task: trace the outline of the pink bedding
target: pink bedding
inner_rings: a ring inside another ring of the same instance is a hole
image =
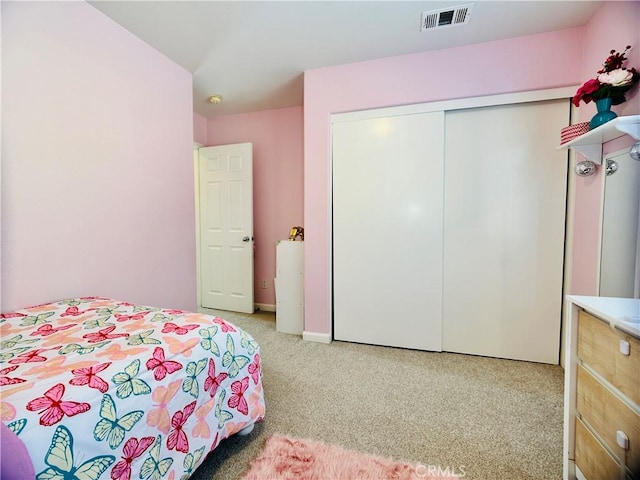
[[[259,346],[248,333],[220,318],[207,315],[138,305],[102,298],[91,297],[68,300],[3,314],[0,319],[0,419],[26,445],[38,479],[80,478],[90,480],[101,478],[122,479],[188,478],[220,441],[262,419],[265,411],[261,377]]]

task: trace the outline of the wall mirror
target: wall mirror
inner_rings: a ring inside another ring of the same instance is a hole
[[[631,158],[628,149],[609,154],[604,157],[602,167],[605,171],[604,180],[604,195],[601,248],[599,296],[611,297],[640,298],[640,237],[639,233],[640,217],[640,162]]]

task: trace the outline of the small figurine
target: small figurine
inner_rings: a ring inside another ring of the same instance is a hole
[[[304,241],[304,228],[300,226],[294,226],[296,227],[292,227],[290,233],[289,240],[294,241],[295,241],[297,237],[300,237],[300,241]]]

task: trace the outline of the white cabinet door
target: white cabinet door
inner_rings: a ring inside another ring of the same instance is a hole
[[[567,168],[567,153],[556,149],[561,128],[568,124],[569,108],[567,101],[550,101],[446,112],[446,150],[444,218],[443,350],[558,364],[561,316]]]
[[[442,264],[443,164],[444,113],[437,112],[333,123],[333,252],[334,338],[338,340],[439,351],[441,347]]]

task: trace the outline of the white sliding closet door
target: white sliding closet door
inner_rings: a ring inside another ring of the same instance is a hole
[[[558,364],[561,315],[567,162],[566,151],[556,151],[561,128],[568,124],[569,108],[567,101],[562,100],[454,111],[446,114],[446,150],[444,220],[443,350]]]
[[[443,187],[442,183],[444,124],[444,112],[436,112],[333,123],[333,225],[334,339],[374,344],[440,351],[442,338],[442,241]]]

